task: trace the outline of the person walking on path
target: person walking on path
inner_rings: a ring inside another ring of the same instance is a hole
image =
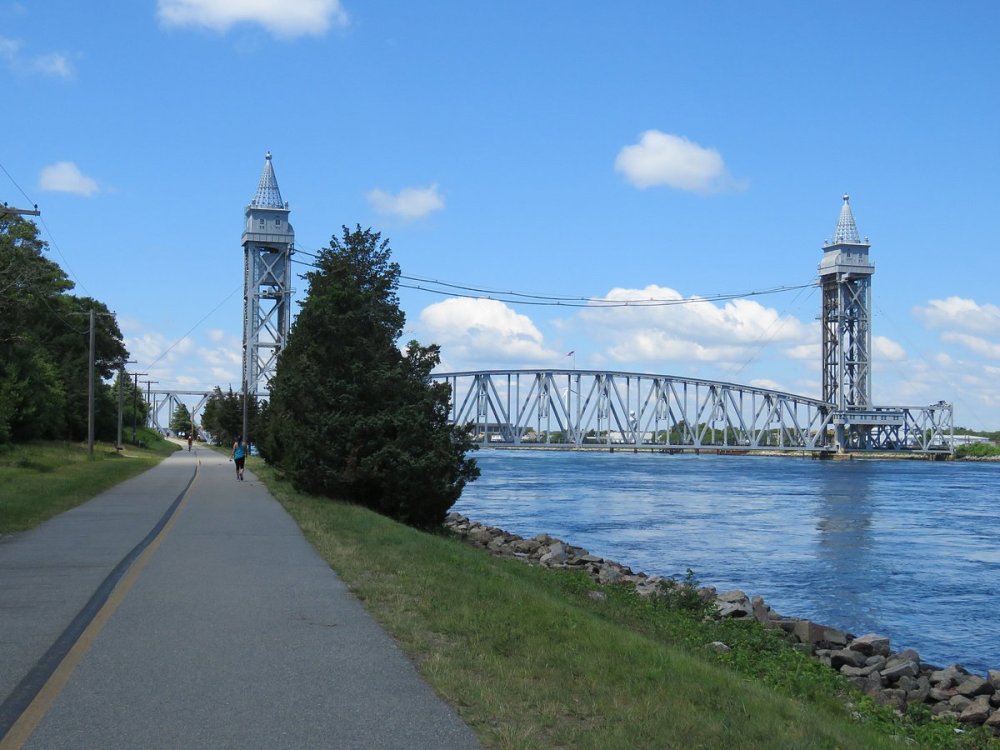
[[[237,475],[238,480],[243,480],[245,461],[247,449],[243,441],[242,435],[238,435],[234,443],[231,458],[235,462]]]
[[[188,451],[190,452],[192,448],[193,438],[193,434],[189,432],[187,439],[188,447]]]

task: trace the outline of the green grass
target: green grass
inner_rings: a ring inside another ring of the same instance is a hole
[[[128,445],[119,454],[111,444],[101,443],[95,444],[94,458],[90,459],[86,444],[45,442],[22,444],[0,448],[0,534],[27,530],[60,513],[82,503],[109,488],[152,467],[180,447],[163,439],[152,430],[142,430],[138,436],[148,447],[140,448]]]
[[[839,676],[793,649],[779,634],[748,623],[703,620],[703,611],[642,599],[623,587],[603,587],[604,600],[591,598],[598,587],[584,575],[533,567],[518,561],[500,560],[442,534],[424,534],[358,507],[298,494],[256,458],[249,464],[301,526],[310,541],[414,661],[427,681],[458,710],[488,748],[899,748],[904,737],[912,747],[990,747],[983,733],[955,734],[952,726],[898,717],[849,689]],[[733,650],[718,656],[704,647],[713,640],[725,641]]]

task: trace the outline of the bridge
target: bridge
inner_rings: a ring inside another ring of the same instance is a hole
[[[870,243],[859,235],[846,193],[833,237],[823,244],[818,283],[822,290],[821,399],[817,399],[761,388],[701,379],[625,372],[560,370],[554,369],[441,373],[433,378],[452,387],[451,421],[468,426],[483,444],[545,443],[577,448],[620,445],[657,447],[665,450],[784,451],[915,451],[925,453],[950,453],[953,448],[953,409],[944,400],[928,406],[879,406],[872,401],[871,279],[875,269],[869,258]]]
[[[729,452],[875,450],[915,451],[927,453],[951,452],[952,405],[874,407],[841,411],[826,401],[773,390],[709,380],[663,375],[593,370],[523,369],[439,373],[431,379],[451,386],[451,422],[467,426],[480,444],[492,446],[545,446],[568,448],[638,447],[667,450],[719,450]],[[848,439],[838,444],[838,427]]]
[[[824,243],[817,284],[822,288],[822,393],[819,399],[733,383],[665,375],[599,370],[533,369],[489,370],[432,374],[431,379],[451,387],[450,419],[455,425],[466,425],[483,445],[540,445],[569,448],[629,446],[663,450],[780,451],[846,452],[851,451],[909,451],[937,454],[953,451],[953,407],[944,401],[922,406],[878,406],[872,402],[871,264],[868,238],[861,239],[845,193],[833,239]],[[242,392],[267,400],[269,383],[290,331],[290,273],[295,235],[288,221],[290,208],[282,199],[268,151],[255,196],[245,210],[244,253],[244,354]],[[166,422],[185,396],[200,399],[190,413],[195,420],[211,393],[196,391],[156,391],[151,400],[150,425],[162,429],[162,412],[166,406]],[[247,434],[247,414],[244,408],[243,434]]]
[[[200,425],[199,415],[212,394],[212,391],[178,390],[168,390],[158,389],[148,391],[147,398],[149,409],[147,421],[147,426],[162,432],[169,428],[170,420],[176,409],[192,397],[197,399],[189,410],[192,419],[195,423]]]

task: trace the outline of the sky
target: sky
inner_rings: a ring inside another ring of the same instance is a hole
[[[0,202],[38,205],[49,256],[71,274],[77,294],[94,296],[115,311],[135,365],[164,389],[239,388],[242,339],[243,222],[269,152],[299,249],[315,253],[346,225],[372,227],[388,239],[405,278],[399,296],[408,320],[403,338],[442,346],[442,371],[553,367],[658,373],[756,385],[813,397],[820,396],[820,294],[813,285],[824,242],[833,235],[845,191],[873,262],[873,400],[880,405],[954,404],[956,426],[1000,430],[1000,259],[995,249],[1000,185],[1000,6],[994,2],[588,2],[324,0],[137,0],[112,3],[0,0]],[[661,306],[528,305],[522,295],[613,300],[687,300]],[[490,292],[448,297],[426,279]],[[295,278],[296,299],[302,299],[307,283]]]

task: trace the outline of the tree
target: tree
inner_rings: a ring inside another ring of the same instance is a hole
[[[111,391],[114,404],[116,419],[115,428],[117,432],[117,415],[119,387],[121,387],[122,395],[121,401],[122,407],[123,440],[127,440],[133,425],[142,427],[146,424],[149,414],[149,407],[145,399],[145,393],[141,387],[137,386],[134,379],[126,373],[123,378],[120,371],[111,387]]]
[[[60,267],[43,255],[47,245],[39,239],[36,225],[19,217],[0,217],[0,393],[0,443],[38,438],[60,438],[83,439],[87,434],[87,389],[89,358],[89,327],[86,319],[92,309],[96,311],[96,376],[95,396],[97,436],[104,439],[116,416],[116,406],[105,382],[128,356],[116,323],[104,303],[70,294],[73,284]]]
[[[467,482],[478,478],[479,470],[467,453],[475,447],[464,429],[456,429],[447,423],[449,386],[429,381],[430,372],[439,360],[439,348],[411,341],[403,354],[397,346],[405,321],[396,293],[400,272],[398,264],[390,261],[391,249],[378,232],[343,227],[343,238],[334,237],[317,259],[317,270],[307,274],[309,289],[286,346],[280,356],[271,388],[266,441],[262,446],[266,458],[279,466],[302,491],[363,504],[377,511],[416,526],[439,525]]]
[[[234,438],[242,433],[243,411],[243,395],[234,393],[231,387],[225,395],[217,385],[206,402],[202,412],[202,426],[215,445],[230,445]],[[248,404],[248,435],[244,436],[248,442],[259,442],[258,435],[262,429],[261,422],[262,407],[255,396],[250,396]]]
[[[170,419],[170,430],[179,435],[186,435],[193,430],[192,417],[190,412],[185,404],[180,403],[175,409]]]

